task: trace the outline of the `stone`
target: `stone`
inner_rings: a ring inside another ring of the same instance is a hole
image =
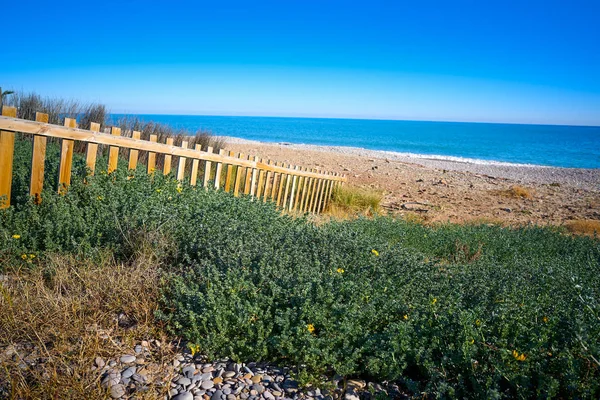
[[[202,389],[207,390],[213,387],[214,387],[214,382],[210,380],[207,380],[202,382],[201,387]]]
[[[190,379],[185,377],[180,377],[176,382],[176,383],[185,387],[189,386],[191,384],[191,380]]]
[[[136,358],[134,355],[123,355],[120,359],[121,363],[122,363],[126,364],[135,362]]]
[[[247,380],[245,379],[250,380],[252,378],[253,374],[249,373],[248,373],[244,375],[243,374],[242,379]]]
[[[223,379],[220,377],[215,377],[214,379],[213,377],[213,381],[215,384],[219,384],[223,382]]]
[[[226,398],[228,400],[236,400],[236,396],[232,394],[228,394]]]
[[[278,384],[274,382],[273,381],[270,385],[270,387],[277,391],[282,392],[282,390]]]
[[[251,396],[256,396],[258,395],[258,391],[254,390],[251,390],[250,393]]]
[[[136,373],[131,376],[131,379],[137,382],[141,383],[145,383],[147,382],[147,378],[145,375],[137,373]]]
[[[103,379],[100,385],[104,388],[109,388],[120,383],[121,379],[121,374],[117,372],[111,372],[106,375]]]
[[[184,376],[185,376],[188,378],[192,378],[194,374],[195,370],[195,366],[194,365],[190,365],[190,366],[183,368],[182,372]]]
[[[274,396],[279,397],[283,396],[283,392],[281,391],[274,390],[271,392]]]
[[[212,365],[208,365],[210,366],[203,367],[202,372],[205,373],[213,372],[215,370],[213,366]]]
[[[363,389],[366,385],[365,381],[359,380],[355,380],[351,379],[347,381],[347,385],[353,387],[361,389]]]
[[[352,391],[347,391],[344,396],[344,400],[360,400],[360,399],[356,392]]]
[[[223,373],[222,377],[225,378],[225,379],[234,377],[236,374],[236,372],[234,371],[228,371]]]
[[[263,386],[259,384],[255,384],[251,386],[251,389],[257,391],[259,393],[263,393],[265,390],[264,386]]]
[[[227,387],[226,389],[225,387],[221,389],[223,393],[223,394],[227,395],[231,394],[231,388]]]
[[[194,397],[193,396],[190,392],[184,391],[174,396],[171,400],[193,400]]]
[[[143,351],[143,347],[140,345],[136,345],[134,349],[135,353],[139,354],[140,353]]]
[[[136,374],[136,367],[130,367],[126,369],[121,373],[122,378],[130,378],[135,372]]]
[[[262,375],[255,375],[251,378],[250,378],[253,383],[260,383],[262,380]]]
[[[221,390],[217,390],[212,394],[211,399],[212,400],[221,400],[222,395],[223,397],[223,392]]]
[[[117,399],[120,398],[124,396],[126,392],[125,386],[121,384],[113,385],[110,389],[110,394],[113,399]]]
[[[96,357],[95,359],[95,363],[96,367],[101,369],[102,368],[106,365],[105,361],[100,357]]]
[[[263,393],[263,397],[268,400],[273,400],[275,399],[274,395],[269,392],[270,391],[266,391]]]

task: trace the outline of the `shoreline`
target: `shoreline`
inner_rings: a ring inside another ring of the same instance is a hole
[[[420,166],[437,170],[468,173],[489,178],[505,179],[527,184],[558,184],[600,193],[600,169],[576,168],[523,164],[482,160],[449,156],[404,153],[382,150],[376,150],[347,146],[335,146],[304,144],[297,144],[286,142],[266,142],[227,136],[221,136],[228,144],[237,145],[246,145],[265,146],[290,150],[323,152],[391,161]]]

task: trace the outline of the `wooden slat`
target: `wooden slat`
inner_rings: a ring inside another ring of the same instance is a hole
[[[217,162],[216,165],[215,180],[214,184],[217,191],[220,187],[221,175],[223,166],[223,162]],[[225,154],[225,150],[223,149],[219,149],[219,155],[223,155]]]
[[[307,187],[307,183],[309,178],[305,177],[303,177],[303,179],[301,193],[300,199],[298,205],[298,210],[303,211],[303,206],[306,196]]]
[[[263,203],[264,201],[265,203],[271,194],[271,184],[273,172],[271,171],[267,171],[265,181],[265,187],[263,199]],[[272,161],[268,159],[267,163],[268,165],[272,165]]]
[[[301,196],[302,189],[302,185],[304,178],[303,176],[298,176],[298,180],[297,185],[298,183],[297,189],[294,196],[294,202],[292,211],[296,211],[298,208]],[[305,169],[302,167],[299,168],[301,172]]]
[[[7,117],[0,117],[0,130],[5,130],[45,136],[48,137],[55,137],[68,140],[76,140],[88,143],[93,143],[140,150],[175,156],[182,156],[190,158],[196,157],[213,162],[231,163],[235,165],[241,165],[245,167],[256,168],[264,170],[289,174],[294,174],[294,172],[288,168],[270,165],[256,161],[246,160],[241,160],[236,158],[205,152],[201,152],[200,156],[192,149],[184,149],[170,145],[154,143],[142,140],[137,140],[127,137],[116,137],[102,133],[96,133],[89,131],[78,129],[70,129],[53,125]],[[322,178],[322,174],[306,172],[308,173],[297,173],[303,176],[310,176],[318,178]],[[344,182],[347,177],[339,177],[339,181]]]
[[[98,144],[94,143],[87,143],[86,150],[86,165],[89,171],[89,175],[94,175],[98,149]],[[90,125],[90,131],[95,132],[99,132],[101,127],[99,123],[92,122]]]
[[[288,175],[284,173],[282,173],[281,175],[280,173],[280,178],[278,191],[276,204],[278,208],[281,204],[281,203],[283,192],[284,187],[288,177]]]
[[[131,149],[130,148],[129,155],[128,170],[134,170],[137,168],[137,164],[139,155],[139,150]],[[137,131],[133,131],[132,134],[132,138],[135,139],[140,139],[141,135],[141,133]]]
[[[59,168],[58,193],[63,193],[68,187],[70,185],[72,169],[72,161],[74,145],[74,141],[69,139],[63,139],[61,145],[61,152]],[[69,128],[76,128],[76,120],[69,118],[65,118],[64,125]]]
[[[12,177],[14,153],[15,132],[0,130],[0,208],[6,208],[10,206],[10,202],[12,181]],[[17,108],[4,106],[2,108],[2,115],[9,117],[16,117]]]
[[[154,172],[156,168],[156,153],[151,151],[149,153],[148,151],[147,169],[147,173],[150,174],[154,173]],[[152,134],[154,135],[150,135],[149,142],[154,143],[156,143],[158,139],[158,135]]]
[[[232,164],[228,164],[227,167],[225,182],[225,190],[226,192],[230,192],[231,188],[231,182],[233,171],[234,165]],[[229,151],[229,156],[232,157],[236,157],[236,156],[235,152],[231,151]]]
[[[293,177],[291,174],[287,176],[285,188],[285,192],[284,192],[282,208],[285,210],[287,205],[289,192],[291,184]],[[291,167],[291,165],[288,166]]]
[[[292,183],[290,195],[289,211],[293,210],[295,196],[296,194],[296,189],[298,176],[294,175],[292,179]],[[296,166],[294,169],[298,171],[300,167]]]
[[[280,173],[273,172],[273,181],[271,193],[270,197],[272,201],[276,201],[277,187],[278,180],[280,179]],[[277,166],[278,164],[276,161],[275,165]]]
[[[185,175],[186,157],[182,157],[180,156],[179,158],[177,172],[176,177],[179,182],[183,182]],[[182,141],[182,143],[181,147],[187,149],[188,147],[188,141]]]
[[[196,186],[197,184],[197,180],[200,160],[195,158],[192,162],[192,167],[191,171],[190,184],[192,186]],[[201,145],[199,144],[195,144],[195,150],[199,152],[201,151]]]
[[[323,213],[326,209],[329,201],[329,198],[331,194],[331,183],[334,182],[330,179],[328,179],[326,183],[326,189],[322,207],[322,208]],[[329,174],[327,175],[331,175],[333,174]]]
[[[323,179],[319,179],[319,181],[316,194],[315,203],[313,207],[313,213],[318,213],[318,209],[320,204],[320,201],[322,194],[324,180]]]
[[[306,212],[311,190],[312,184],[312,178],[307,176],[306,181],[306,188],[304,192],[302,201],[301,202],[301,206],[300,210],[304,213]]]
[[[306,210],[307,212],[311,212],[314,201],[316,188],[318,180],[313,178],[310,190],[310,194],[307,205]]]
[[[203,187],[208,188],[208,184],[209,184],[212,162],[210,161],[206,161],[205,164],[204,174]],[[208,145],[207,152],[208,153],[213,153],[213,147],[209,146]]]
[[[41,194],[43,189],[45,157],[46,152],[47,138],[43,136],[34,135],[33,142],[32,160],[31,165],[30,196],[33,196],[36,204],[41,204]],[[36,112],[36,122],[48,123],[49,118],[48,114]]]
[[[109,150],[109,154],[108,169],[107,171],[109,174],[113,172],[117,169],[118,164],[119,152],[119,147],[115,146],[111,146]],[[111,130],[111,134],[114,136],[121,136],[121,129],[117,127],[112,127]]]
[[[239,195],[242,179],[245,173],[245,168],[240,166],[237,167],[236,176],[234,190],[234,196],[238,198]],[[245,158],[245,156],[243,153],[239,153],[238,157],[241,159]]]
[[[253,197],[255,196],[256,192],[256,188],[258,169],[253,167],[252,172],[250,190],[250,196]],[[259,157],[255,156],[254,159],[255,162],[257,162]]]
[[[326,183],[329,181],[325,179],[322,179],[321,186],[321,188],[318,201],[316,208],[316,213],[320,213],[322,209],[323,199],[325,192],[326,187]]]
[[[252,179],[251,180],[252,172],[252,168],[250,168],[246,167],[245,179],[244,194],[249,196],[250,192],[251,183]],[[250,159],[251,158],[249,154],[248,159]]]
[[[258,183],[257,187],[256,194],[257,199],[260,199],[263,194],[264,184],[265,186],[264,180],[265,176],[265,172],[264,170],[260,170],[259,173]],[[264,162],[264,160],[261,160],[261,162]]]
[[[172,166],[172,155],[168,154],[165,154],[164,159],[163,171],[163,175],[167,175],[171,172]],[[174,142],[174,139],[170,137],[166,139],[166,144],[170,146],[172,146]]]

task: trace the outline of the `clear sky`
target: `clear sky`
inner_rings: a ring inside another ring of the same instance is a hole
[[[332,1],[322,0],[232,1],[224,0],[202,1],[51,1],[24,0],[5,2],[1,7],[3,39],[0,54],[0,87],[35,91],[44,95],[104,102],[113,112],[180,114],[298,116],[600,125],[600,0],[506,0]]]

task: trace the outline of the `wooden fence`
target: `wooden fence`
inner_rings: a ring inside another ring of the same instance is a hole
[[[33,153],[31,167],[30,195],[40,202],[44,179],[44,166],[47,138],[59,138],[61,143],[58,192],[66,190],[70,184],[75,140],[86,143],[86,163],[90,174],[95,174],[98,145],[109,145],[107,172],[111,173],[118,167],[120,147],[129,150],[128,169],[136,169],[140,150],[148,152],[146,167],[147,173],[155,173],[157,154],[164,156],[163,171],[165,175],[171,173],[173,156],[178,157],[175,176],[180,181],[188,180],[193,187],[201,181],[202,186],[232,192],[236,197],[242,194],[264,201],[272,201],[283,210],[305,213],[319,213],[326,209],[336,186],[346,183],[346,177],[336,173],[330,173],[261,159],[221,149],[217,155],[210,146],[204,151],[197,144],[195,149],[188,148],[188,141],[183,141],[181,147],[173,146],[173,138],[168,138],[165,144],[157,143],[157,135],[151,135],[149,141],[140,140],[140,133],[134,130],[129,137],[122,137],[120,128],[112,127],[109,134],[100,132],[100,124],[92,122],[90,130],[77,129],[75,119],[65,118],[64,126],[48,124],[48,114],[37,113],[35,122],[16,118],[17,108],[4,106],[0,118],[0,208],[10,207],[15,133],[33,134]],[[187,161],[191,161],[191,174],[185,175]],[[200,162],[203,162],[204,174],[199,174]]]

